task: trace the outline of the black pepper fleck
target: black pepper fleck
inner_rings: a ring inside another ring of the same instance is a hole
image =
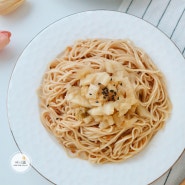
[[[102,94],[107,96],[109,92],[108,88],[106,87],[102,89]]]

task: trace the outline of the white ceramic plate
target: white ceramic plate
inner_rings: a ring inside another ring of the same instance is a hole
[[[183,150],[185,145],[185,118],[184,114],[185,96],[185,60],[174,44],[164,34],[148,23],[138,18],[123,13],[111,11],[103,11],[91,11],[80,13],[63,18],[50,25],[36,36],[25,49],[18,61],[13,72],[9,86],[8,97],[8,115],[12,132],[15,139],[21,151],[23,151],[31,157],[32,165],[44,176],[54,183],[65,185],[100,185],[104,184],[109,185],[141,185],[150,183],[167,171],[179,157]],[[85,39],[88,38],[128,38],[135,42],[136,45],[144,49],[151,57],[158,67],[166,76],[168,88],[173,107],[171,119],[167,123],[165,128],[157,133],[157,134],[143,151],[134,157],[122,163],[117,164],[93,165],[86,161],[78,159],[72,159],[68,157],[63,149],[48,133],[42,125],[39,116],[38,98],[36,91],[40,84],[47,65],[54,58],[67,46],[71,44],[78,39]]]

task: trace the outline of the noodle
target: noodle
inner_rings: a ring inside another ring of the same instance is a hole
[[[163,75],[157,68],[149,57],[144,51],[137,47],[129,40],[93,39],[75,41],[74,45],[66,48],[55,60],[50,63],[47,70],[44,75],[42,83],[39,89],[39,93],[41,112],[41,120],[44,126],[53,134],[66,150],[69,155],[73,157],[77,157],[88,160],[93,163],[98,163],[119,162],[131,157],[141,151],[148,143],[158,130],[162,128],[170,114],[171,110],[171,103],[167,92]]]

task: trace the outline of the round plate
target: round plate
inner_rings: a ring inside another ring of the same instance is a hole
[[[76,14],[69,16],[55,22],[39,33],[29,44],[23,52],[18,61],[14,69],[9,86],[7,106],[10,125],[11,130],[20,150],[25,152],[31,157],[32,165],[37,171],[54,183],[65,185],[101,185],[106,183],[106,185],[128,185],[132,184],[136,185],[147,184],[153,181],[170,168],[183,151],[185,144],[185,121],[184,110],[185,100],[184,96],[185,90],[185,62],[183,57],[174,44],[164,34],[148,23],[136,17],[119,12],[99,10],[101,11],[89,11]],[[164,129],[159,131],[144,150],[134,157],[124,162],[116,164],[93,165],[86,161],[75,158],[76,159],[69,158],[64,150],[46,130],[42,125],[40,120],[37,90],[40,84],[47,65],[53,59],[67,46],[72,44],[76,39],[99,38],[130,39],[138,46],[145,50],[164,74],[166,78],[169,93],[173,106],[172,114]]]

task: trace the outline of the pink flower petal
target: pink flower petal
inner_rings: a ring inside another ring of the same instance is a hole
[[[7,31],[0,31],[0,50],[4,48],[10,41],[11,33]]]
[[[0,33],[2,33],[9,37],[10,39],[11,35],[11,32],[7,31],[0,31]]]

